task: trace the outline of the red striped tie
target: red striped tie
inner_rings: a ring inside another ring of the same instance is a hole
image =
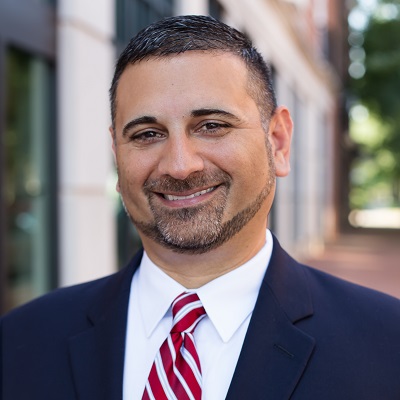
[[[196,349],[193,334],[194,329],[200,321],[205,315],[205,311],[197,295],[198,294],[185,292],[176,298],[172,304],[173,326],[169,335],[160,348],[157,354],[149,375],[142,399],[143,400],[201,400],[201,370],[199,358]]]

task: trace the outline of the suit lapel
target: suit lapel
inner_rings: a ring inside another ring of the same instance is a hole
[[[289,399],[305,369],[314,347],[314,339],[294,325],[296,321],[312,316],[312,305],[303,269],[281,249],[278,242],[274,239],[274,248],[272,258],[262,285],[238,362],[226,400],[237,400],[245,398],[257,400],[285,400]]]
[[[305,369],[314,347],[314,339],[296,327],[295,322],[312,315],[312,305],[305,278],[302,268],[281,249],[278,242],[274,239],[274,249],[268,269],[262,285],[228,394],[226,400],[241,400],[245,398],[268,400],[285,400],[289,399]],[[140,262],[142,256],[140,252],[132,261],[128,267],[104,281],[104,286],[93,295],[94,302],[87,315],[87,327],[81,333],[70,338],[69,349],[71,365],[78,400],[122,399],[123,375],[127,313],[131,279]]]
[[[87,314],[87,329],[69,339],[70,361],[78,400],[122,399],[123,375],[127,315],[131,280],[134,272],[140,263],[142,254],[138,254],[127,268],[107,279],[101,289],[93,295],[94,301]]]

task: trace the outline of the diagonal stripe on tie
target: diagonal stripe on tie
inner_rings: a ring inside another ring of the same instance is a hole
[[[201,400],[201,372],[200,361],[197,352],[193,335],[193,332],[197,325],[205,315],[205,311],[196,293],[185,292],[176,298],[172,304],[173,326],[169,335],[161,346],[159,351],[156,356],[147,381],[142,400]]]

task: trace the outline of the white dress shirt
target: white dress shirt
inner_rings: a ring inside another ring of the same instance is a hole
[[[265,245],[253,258],[238,268],[220,277],[193,291],[197,293],[206,311],[207,315],[195,329],[194,336],[202,370],[202,400],[218,400],[225,399],[230,385],[262,281],[272,253],[272,234],[267,230]],[[150,260],[145,252],[141,263],[132,280],[128,312],[123,388],[123,400],[141,400],[147,379],[156,354],[172,328],[172,314],[170,305],[175,298],[187,289],[168,276]]]

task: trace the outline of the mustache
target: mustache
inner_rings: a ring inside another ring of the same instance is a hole
[[[148,193],[153,192],[183,192],[194,189],[204,187],[210,187],[224,184],[229,188],[231,184],[231,179],[230,175],[223,171],[216,171],[214,172],[195,172],[191,174],[186,178],[182,180],[174,178],[168,175],[166,175],[156,179],[150,179],[146,180],[143,187],[144,191]]]

